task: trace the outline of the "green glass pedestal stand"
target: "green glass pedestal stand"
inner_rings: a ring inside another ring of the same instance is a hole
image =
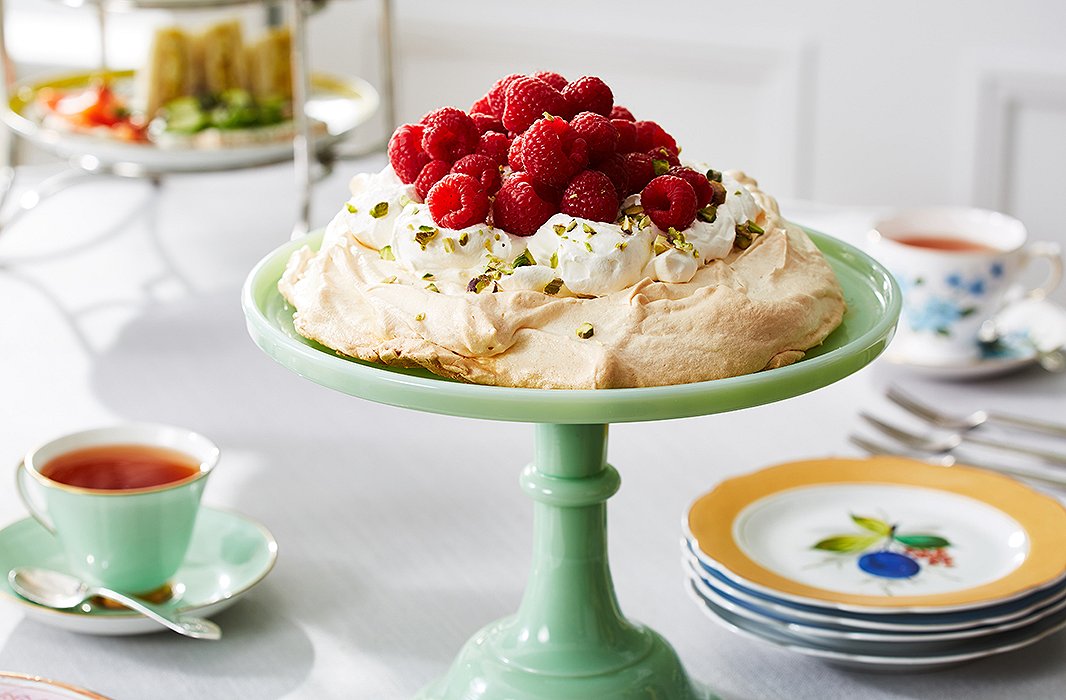
[[[341,357],[294,332],[291,309],[277,291],[277,282],[291,253],[303,245],[319,246],[321,232],[289,243],[264,258],[248,277],[242,298],[250,335],[263,351],[283,365],[312,381],[364,399],[418,410],[483,419],[537,423],[534,462],[522,472],[521,487],[534,502],[533,566],[525,594],[516,614],[483,628],[466,643],[447,675],[418,694],[419,700],[700,700],[711,695],[689,679],[672,647],[658,633],[623,617],[615,595],[607,557],[606,501],[620,486],[619,472],[606,463],[608,423],[659,420],[731,411],[792,397],[830,384],[865,366],[883,351],[891,337],[900,309],[899,291],[886,270],[863,253],[832,238],[809,232],[832,266],[844,290],[849,309],[842,324],[824,343],[794,365],[751,375],[685,385],[626,389],[559,391],[471,385],[446,380],[423,371],[391,368]]]

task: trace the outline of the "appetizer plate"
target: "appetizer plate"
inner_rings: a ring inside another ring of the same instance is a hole
[[[780,629],[812,640],[870,642],[890,644],[939,644],[987,636],[1027,626],[1066,609],[1066,599],[1061,598],[1039,607],[1029,614],[1004,623],[992,625],[984,624],[954,631],[931,631],[905,632],[883,631],[860,631],[840,625],[829,623],[813,623],[738,599],[716,587],[711,579],[691,561],[686,569],[686,574],[702,596],[718,607],[744,618]]]
[[[89,690],[66,683],[39,677],[8,672],[0,672],[0,699],[5,700],[110,700],[104,696]]]
[[[36,102],[37,94],[44,89],[76,89],[90,86],[96,79],[110,80],[115,91],[128,96],[132,91],[134,71],[98,71],[77,73],[41,81],[23,82],[14,88],[6,109],[0,111],[0,119],[11,129],[33,143],[61,157],[92,156],[105,165],[132,164],[152,173],[209,171],[249,167],[290,160],[293,152],[292,138],[246,145],[218,148],[192,148],[164,147],[151,143],[136,143],[109,137],[106,132],[81,133],[50,127],[44,124],[45,113]],[[370,84],[359,78],[312,74],[311,90],[306,107],[308,116],[325,124],[326,133],[314,138],[316,148],[324,149],[343,139],[372,116],[379,104],[379,95]]]
[[[1066,579],[1066,511],[1061,504],[1010,478],[969,467],[943,468],[899,457],[876,457],[868,459],[826,459],[785,464],[728,480],[700,498],[690,507],[687,526],[700,563],[721,571],[731,580],[782,600],[865,613],[939,613],[986,607],[1019,599]]]
[[[278,292],[277,283],[291,254],[305,245],[318,249],[324,232],[316,232],[282,246],[262,260],[248,277],[242,295],[249,331],[254,341],[270,356],[297,373],[320,384],[373,401],[431,412],[481,419],[562,424],[658,420],[726,412],[792,397],[824,386],[855,372],[881,354],[891,336],[900,308],[899,290],[883,267],[860,251],[831,237],[806,230],[831,265],[843,288],[848,309],[841,324],[826,340],[794,365],[737,377],[672,386],[583,390],[530,389],[467,384],[439,377],[421,369],[391,367],[345,357],[298,334],[293,327],[293,309]]]
[[[842,645],[822,644],[745,618],[719,607],[703,596],[694,582],[690,580],[686,584],[686,589],[706,615],[719,625],[740,636],[767,643],[840,666],[866,671],[909,673],[938,670],[1027,647],[1066,627],[1066,611],[1061,611],[1027,627],[973,640],[957,643],[950,651],[923,653],[911,650],[911,645],[901,644],[897,653],[886,654],[869,653],[861,643],[846,643]]]
[[[774,597],[734,582],[717,569],[705,565],[695,557],[695,544],[685,539],[683,558],[708,586],[749,607],[755,607],[811,625],[835,625],[846,629],[898,632],[935,632],[971,629],[978,626],[1003,624],[1028,616],[1045,607],[1066,600],[1066,580],[1007,603],[946,613],[903,613],[875,614],[859,613],[819,606],[806,605]]]
[[[204,507],[199,512],[187,558],[171,581],[173,596],[164,606],[176,611],[193,613],[201,617],[209,617],[230,606],[267,575],[276,561],[277,545],[272,535],[261,525],[237,513]],[[130,635],[165,631],[161,625],[129,610],[114,610],[88,603],[72,610],[55,610],[25,600],[12,591],[4,575],[0,584],[0,596],[22,607],[28,617],[58,627],[81,633],[101,635]],[[33,566],[65,571],[65,557],[54,537],[32,518],[25,518],[0,530],[0,571],[6,572],[21,566]]]

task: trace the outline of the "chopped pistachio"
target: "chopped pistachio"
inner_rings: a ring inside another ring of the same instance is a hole
[[[655,175],[659,176],[663,175],[667,173],[670,167],[669,161],[660,159],[653,159],[652,161]]]
[[[426,272],[422,277],[423,280],[434,280],[435,278],[433,274],[433,273]]]
[[[552,227],[554,231],[558,236],[563,236],[567,230],[563,224],[556,224]]]
[[[548,295],[553,296],[559,292],[563,284],[563,280],[560,278],[555,278],[546,284],[543,291]]]
[[[389,210],[389,206],[388,202],[384,201],[374,205],[370,211],[370,215],[374,218],[380,218],[386,216]]]
[[[585,240],[584,245],[589,253],[593,252],[593,248],[590,242],[586,241]]]
[[[442,241],[443,247],[446,253],[453,253],[455,249],[455,240],[449,237],[445,237]]]
[[[624,216],[621,221],[619,225],[622,232],[627,234],[631,234],[633,229],[633,223],[632,219],[628,216]]]
[[[517,268],[525,266],[535,265],[536,262],[531,253],[527,250],[521,253],[520,255],[515,258],[511,265],[512,268]]]
[[[425,288],[429,291],[437,293],[440,293],[440,291],[433,282],[430,282]]]
[[[761,234],[765,232],[762,228],[753,221],[749,220],[746,224],[748,231],[757,234]]]
[[[700,221],[708,223],[714,223],[717,215],[717,206],[709,205],[697,211],[697,217]]]
[[[427,315],[423,312],[416,314],[415,319],[417,321],[423,321]]]
[[[649,215],[644,215],[641,219],[639,225],[641,229],[647,228],[651,225],[651,221]]]
[[[594,334],[594,328],[591,324],[586,322],[577,328],[576,332],[577,336],[583,339],[591,338]]]
[[[744,250],[751,246],[753,239],[751,235],[745,232],[738,231],[733,244],[739,249]]]
[[[428,243],[439,233],[439,229],[433,227],[421,226],[415,233],[414,239],[420,246],[422,250],[425,250]]]
[[[495,241],[499,241],[501,240],[501,236],[498,232],[493,234],[493,237]]]
[[[391,277],[384,278],[382,281],[383,284],[392,284],[396,282],[397,278],[396,276],[389,276]]]
[[[620,250],[624,251],[628,245],[628,241],[621,241],[617,243],[616,243],[615,247],[619,250]]]
[[[566,227],[565,231],[568,232],[572,231],[577,226],[577,222],[576,220],[572,220],[568,226]]]
[[[653,243],[653,252],[657,255],[662,253],[669,249],[670,247],[666,238],[661,234],[656,236]]]
[[[722,173],[719,171],[713,169],[709,169],[706,173],[707,180],[718,182],[720,183],[722,180]]]
[[[582,223],[582,230],[587,234],[591,236],[596,233],[595,229],[587,223]]]
[[[740,190],[736,190],[734,193],[735,196],[739,196],[741,195],[741,191]]]
[[[469,282],[467,286],[467,292],[480,293],[491,284],[495,284],[495,282],[491,276],[487,274],[483,274],[473,278]]]
[[[627,207],[622,212],[627,215],[635,215],[644,213],[643,207],[639,204],[634,204]]]
[[[554,269],[558,266],[558,251],[555,251],[551,256],[549,262],[551,268]]]
[[[483,243],[483,247],[487,252],[491,253],[493,250],[493,246],[494,242],[492,238],[486,238]]]
[[[358,209],[350,203],[347,203],[346,206],[347,211],[351,214],[355,214],[358,213]]]
[[[469,236],[468,232],[464,231],[460,233],[458,240],[460,247],[465,246],[469,240]]]
[[[390,246],[387,245],[379,250],[379,257],[383,260],[395,260],[395,256]]]

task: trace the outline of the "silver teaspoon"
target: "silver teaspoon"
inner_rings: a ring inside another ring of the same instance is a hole
[[[26,599],[49,608],[64,609],[74,608],[92,596],[98,596],[117,602],[150,618],[178,633],[192,638],[216,640],[221,639],[221,629],[215,624],[207,620],[193,617],[177,616],[163,608],[108,588],[89,585],[72,576],[48,569],[28,567],[12,569],[8,575],[8,582],[17,593]]]

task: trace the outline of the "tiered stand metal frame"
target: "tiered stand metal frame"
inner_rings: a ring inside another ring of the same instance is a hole
[[[277,282],[291,253],[303,245],[320,246],[322,233],[293,241],[270,254],[250,274],[242,295],[250,335],[262,350],[286,367],[319,384],[372,401],[424,411],[474,418],[535,423],[534,461],[521,472],[520,486],[534,502],[533,562],[527,589],[516,614],[488,625],[468,640],[447,675],[419,693],[420,700],[594,700],[692,700],[713,695],[688,677],[673,648],[656,631],[623,617],[613,588],[606,547],[606,500],[619,489],[620,474],[605,461],[609,423],[671,419],[730,411],[792,397],[828,385],[862,368],[883,351],[892,336],[900,309],[899,291],[888,272],[865,254],[831,237],[809,232],[834,269],[844,289],[848,308],[843,324],[801,362],[782,368],[734,378],[675,386],[600,390],[541,390],[474,385],[450,381],[419,370],[396,369],[349,359],[299,336],[293,328],[292,309],[278,293]]]
[[[103,175],[124,178],[141,178],[159,184],[163,176],[178,173],[213,172],[261,166],[293,160],[298,209],[292,237],[306,235],[311,216],[311,189],[314,182],[331,173],[334,161],[344,158],[357,158],[383,148],[379,142],[358,152],[339,154],[333,143],[316,145],[305,108],[311,89],[310,65],[308,60],[306,22],[311,14],[327,4],[329,0],[55,0],[60,4],[75,8],[93,8],[97,12],[100,50],[99,68],[106,71],[108,67],[107,42],[107,18],[110,13],[150,9],[175,11],[224,9],[230,7],[261,5],[267,14],[267,22],[276,22],[278,9],[287,6],[291,18],[294,134],[291,154],[269,159],[258,158],[245,164],[230,163],[225,165],[169,168],[146,162],[104,160],[88,150],[68,157],[69,169],[61,172],[25,194],[15,209],[0,220],[0,232],[45,199],[90,177]],[[393,57],[392,0],[378,0],[380,7],[379,45],[381,54],[384,119],[387,133],[391,133],[395,120]],[[40,130],[31,135],[10,131],[6,163],[0,169],[0,212],[13,186],[18,158],[18,137],[27,138],[42,148],[51,149],[62,136]],[[0,63],[4,72],[4,109],[11,112],[11,100],[18,88],[6,43],[4,21],[6,17],[4,2],[0,0]],[[320,166],[317,175],[312,170],[313,162]]]

